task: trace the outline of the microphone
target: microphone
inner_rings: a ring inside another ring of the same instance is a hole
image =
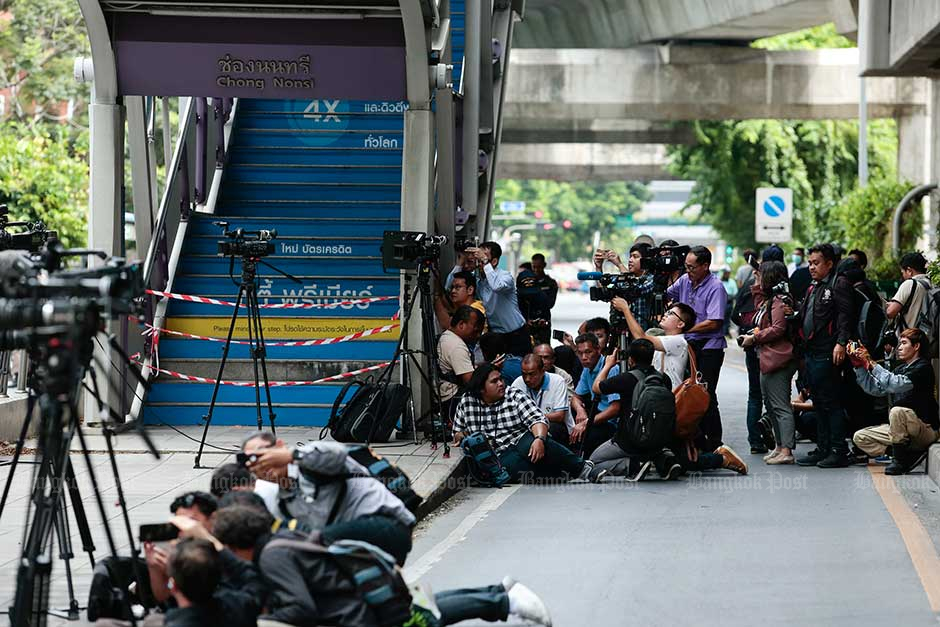
[[[577,280],[600,280],[605,275],[601,272],[593,271],[582,271],[577,273]]]

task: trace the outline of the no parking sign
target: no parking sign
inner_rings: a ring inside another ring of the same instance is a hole
[[[788,242],[792,237],[793,208],[792,197],[792,188],[756,188],[756,211],[755,215],[756,241],[760,243],[773,243],[778,244]]]

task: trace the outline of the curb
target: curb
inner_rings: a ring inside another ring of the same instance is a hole
[[[930,448],[926,460],[926,473],[933,482],[939,486],[940,486],[940,444],[933,444]]]
[[[461,459],[456,463],[444,479],[437,484],[434,488],[424,499],[416,514],[417,521],[420,522],[431,514],[465,486],[467,482],[459,480],[467,475],[466,460],[462,458],[462,452],[458,450],[453,453],[461,455]]]

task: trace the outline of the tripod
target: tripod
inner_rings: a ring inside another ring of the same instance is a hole
[[[198,451],[195,459],[194,468],[204,468],[200,464],[230,349],[233,335],[243,299],[248,317],[247,334],[249,345],[249,351],[253,365],[255,399],[258,431],[263,429],[261,393],[261,384],[263,380],[269,422],[272,432],[275,432],[275,414],[273,408],[267,368],[262,316],[257,294],[258,288],[257,265],[261,264],[277,272],[296,283],[302,283],[299,279],[279,269],[255,256],[246,256],[241,257],[242,270],[238,293],[210,402],[207,413],[203,418],[205,424]],[[234,265],[234,256],[230,256],[230,274]],[[259,380],[259,365],[261,377]]]
[[[406,285],[404,292],[405,300],[402,305],[401,333],[393,356],[387,368],[381,373],[376,382],[376,389],[381,391],[390,382],[393,369],[396,363],[400,361],[402,368],[402,383],[411,391],[413,380],[409,365],[413,367],[430,390],[430,407],[419,419],[416,414],[413,396],[409,398],[408,410],[413,435],[416,431],[417,422],[430,414],[431,420],[431,437],[432,447],[436,449],[438,441],[443,441],[445,457],[449,457],[450,452],[448,426],[441,413],[442,404],[440,399],[438,359],[435,342],[435,334],[432,316],[434,311],[430,283],[434,259],[420,259],[418,265],[415,288],[409,292]],[[421,347],[417,349],[409,349],[409,324],[414,312],[414,306],[420,300],[421,306]],[[423,369],[417,355],[422,353],[428,356],[428,373]]]
[[[69,495],[83,545],[93,567],[95,550],[73,467],[69,456],[73,437],[78,437],[112,558],[117,558],[117,551],[97,479],[77,413],[77,394],[86,370],[90,373],[91,387],[84,386],[98,401],[99,410],[104,410],[94,372],[82,363],[81,354],[91,359],[91,339],[80,340],[82,347],[78,348],[67,338],[51,337],[42,348],[40,365],[31,374],[33,392],[29,399],[27,412],[0,502],[0,515],[6,505],[15,471],[19,463],[34,407],[38,402],[41,418],[38,439],[38,460],[34,465],[21,560],[18,569],[14,604],[10,611],[11,624],[17,627],[45,624],[45,615],[49,614],[78,621],[80,608],[75,596],[70,560],[74,558],[70,537],[68,512],[65,503],[65,491]],[[69,608],[49,611],[48,606],[52,565],[52,534],[57,537],[60,558],[65,566],[69,600]],[[105,435],[118,497],[133,559],[139,558],[139,548],[135,543],[111,440],[114,431],[105,427]],[[140,582],[147,574],[137,567],[135,576]],[[130,617],[130,599],[124,597]],[[112,419],[118,415],[110,410]]]

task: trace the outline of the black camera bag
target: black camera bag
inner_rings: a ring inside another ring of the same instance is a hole
[[[345,385],[335,399],[328,424],[320,433],[320,439],[325,438],[327,430],[335,441],[342,442],[367,443],[388,441],[410,398],[410,391],[403,385],[392,383],[377,385],[369,378],[362,380],[352,380]],[[352,395],[344,405],[344,400],[349,392],[354,387]]]

